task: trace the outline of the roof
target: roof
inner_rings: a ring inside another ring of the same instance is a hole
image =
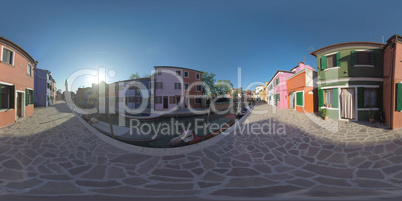
[[[152,78],[150,77],[143,77],[145,78],[132,79],[124,80],[110,83],[108,84],[112,84],[122,82],[126,82],[140,80],[144,80]]]
[[[314,51],[310,53],[311,55],[316,56],[320,53],[325,52],[327,52],[331,50],[331,49],[335,49],[344,47],[353,46],[373,46],[373,47],[377,46],[382,49],[385,44],[381,43],[371,42],[343,42],[345,43],[340,43],[327,46]]]
[[[275,78],[278,73],[282,72],[294,74],[294,72],[281,70],[278,70],[274,75],[269,82],[270,83],[273,79],[274,78]]]
[[[155,70],[157,68],[169,68],[184,69],[194,71],[202,73],[202,71],[192,69],[183,67],[169,66],[154,66]]]
[[[36,65],[37,61],[35,61],[31,55],[21,47],[15,43],[10,40],[7,39],[1,36],[0,37],[0,42],[4,44],[9,46],[18,51],[29,60]]]

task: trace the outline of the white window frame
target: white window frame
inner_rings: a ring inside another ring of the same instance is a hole
[[[185,75],[182,75],[186,78],[190,78],[189,77],[189,71],[184,71],[183,74]],[[186,72],[187,74],[188,76],[186,76]]]
[[[196,90],[197,92],[201,92],[201,85],[196,85]],[[200,86],[200,90],[198,90],[198,86]]]
[[[196,73],[196,79],[199,80],[200,80],[200,74],[198,73]],[[197,77],[198,75],[198,79]]]
[[[27,74],[28,76],[33,77],[33,68],[31,64],[29,62],[27,65]],[[30,67],[30,74],[31,72],[30,76],[28,73],[28,70]]]
[[[189,91],[189,83],[184,83],[183,89],[186,91]],[[186,84],[188,87],[186,89]]]
[[[3,56],[4,49],[11,51],[13,53],[12,64],[11,65],[14,66],[15,56],[15,51],[12,50],[12,49],[2,46],[1,51],[1,61],[2,63],[4,59]],[[9,65],[11,64],[7,64]]]

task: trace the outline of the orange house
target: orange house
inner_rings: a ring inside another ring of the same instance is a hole
[[[395,129],[402,128],[402,61],[402,36],[398,35],[394,35],[387,40],[387,43],[384,48],[384,61],[383,70],[384,74],[383,89],[383,109],[386,123],[390,126],[391,129]]]
[[[287,79],[287,83],[288,103],[288,107],[302,113],[312,113],[317,111],[318,109],[317,105],[318,101],[316,90],[315,81],[317,74],[315,70],[311,67],[299,61],[299,65],[292,69],[291,71],[296,73]]]
[[[22,48],[13,42],[0,36],[0,87],[1,91],[0,96],[0,127],[3,127],[12,124],[20,118],[27,117],[33,114],[34,110],[34,69],[37,65],[37,62]]]

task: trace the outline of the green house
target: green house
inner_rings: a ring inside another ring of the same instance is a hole
[[[324,47],[313,52],[310,54],[317,58],[317,74],[318,100],[319,110],[327,108],[329,119],[350,120],[357,120],[362,121],[369,120],[369,117],[373,116],[378,119],[378,114],[379,108],[382,108],[383,67],[383,48],[385,44],[370,42],[347,42]]]

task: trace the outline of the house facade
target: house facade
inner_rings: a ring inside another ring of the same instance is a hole
[[[391,130],[392,129],[402,128],[402,62],[402,36],[398,35],[394,35],[387,40],[387,43],[384,48],[384,67],[383,71],[384,75],[383,90],[383,109],[386,123],[390,126]]]
[[[154,97],[153,101],[155,110],[166,110],[175,108],[184,109],[190,106],[193,108],[200,108],[203,106],[202,95],[202,72],[195,70],[186,68],[169,66],[155,66],[154,81],[153,83],[154,87]],[[180,99],[183,98],[183,101]]]
[[[318,107],[318,100],[315,81],[317,74],[314,68],[308,65],[306,65],[302,62],[299,62],[298,66],[290,70],[296,74],[290,76],[287,80],[288,105],[290,109],[293,109],[299,112],[306,113],[312,113],[317,111]]]
[[[270,104],[277,107],[277,108],[282,109],[288,108],[288,107],[287,84],[286,83],[288,78],[294,74],[294,72],[288,71],[278,70],[275,74],[270,81],[270,82],[272,89]]]
[[[35,91],[34,92],[34,102],[35,106],[42,107],[47,107],[50,105],[51,95],[51,85],[50,72],[47,70],[35,68],[34,73],[35,71],[34,83],[34,87]]]
[[[371,42],[347,42],[324,47],[313,52],[311,54],[317,58],[317,66],[318,103],[319,109],[327,109],[329,118],[342,120],[369,120],[369,114],[376,113],[376,118],[378,118],[378,112],[382,105],[383,69],[383,50],[384,44]]]
[[[13,42],[0,36],[0,90],[1,88],[0,97],[0,127],[3,127],[12,124],[20,118],[31,116],[34,111],[34,70],[38,63],[22,48]]]

